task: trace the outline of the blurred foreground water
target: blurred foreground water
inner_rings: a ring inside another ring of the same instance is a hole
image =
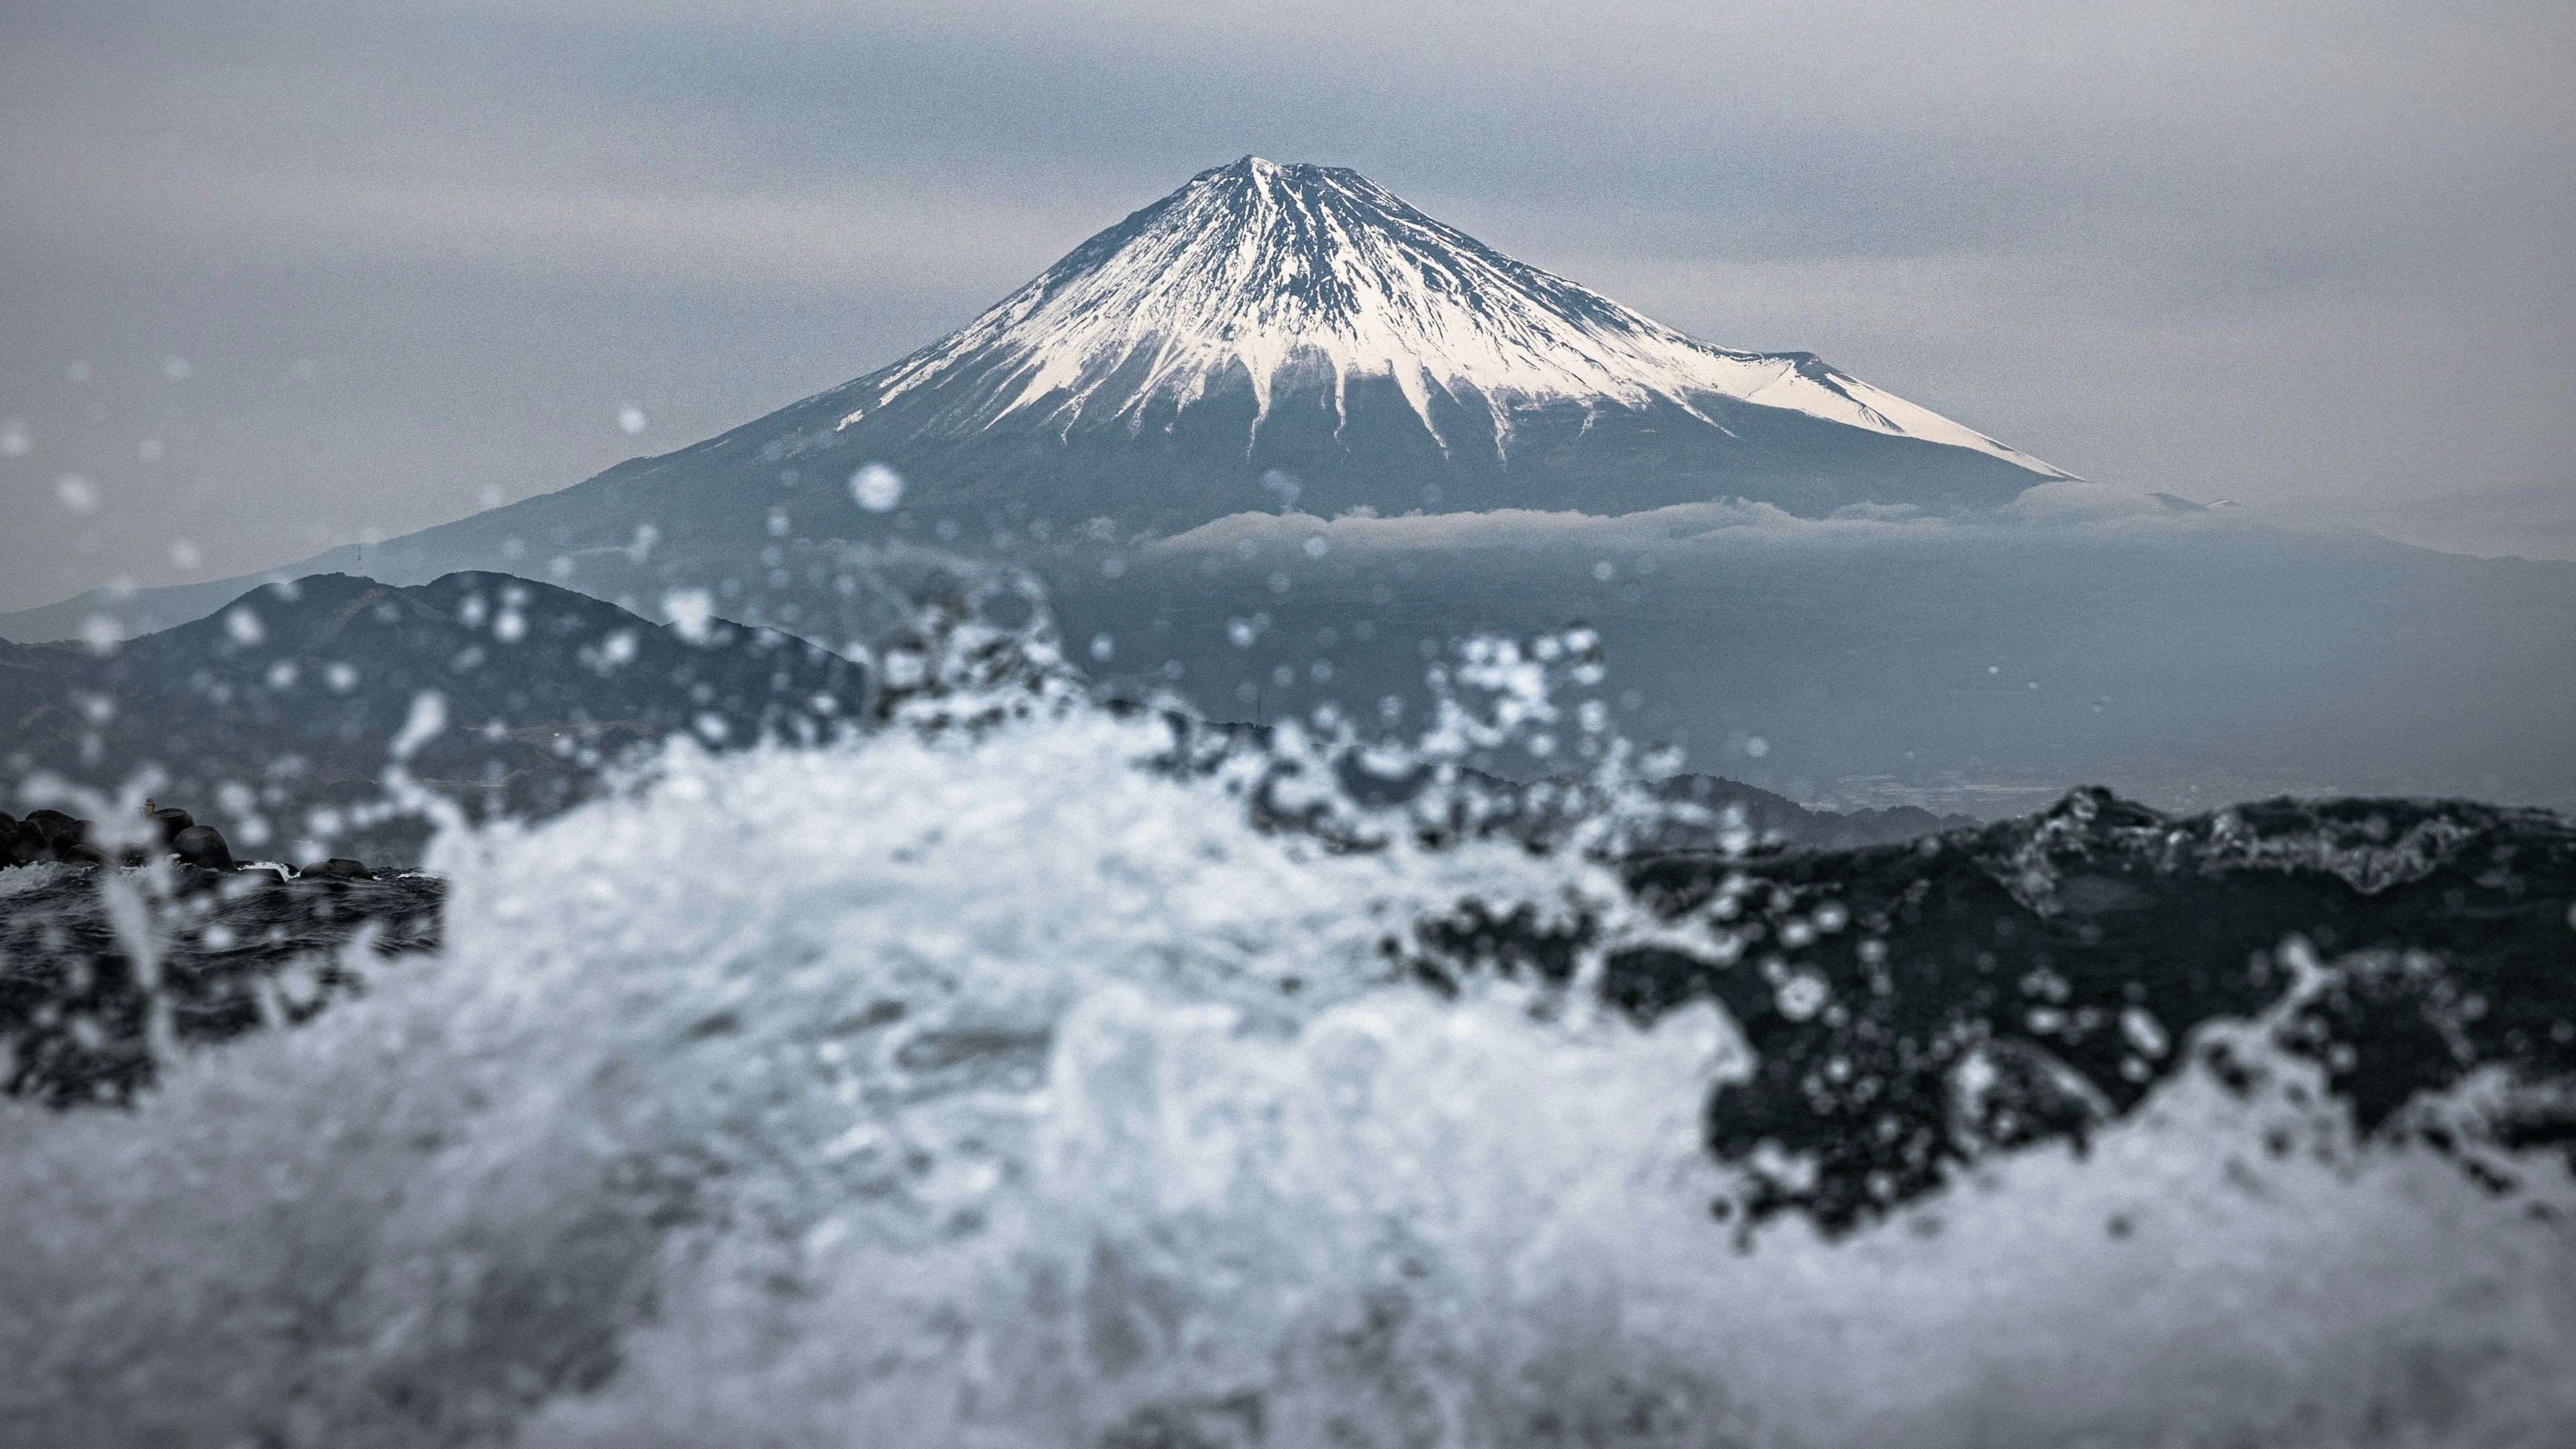
[[[425,880],[309,897],[277,885],[194,894],[146,871],[51,866],[10,873],[11,973],[30,930],[101,931],[154,957],[143,1017],[158,1076],[124,1108],[0,1105],[0,1421],[26,1443],[1198,1445],[2543,1444],[2576,1409],[2576,1270],[2566,1152],[2576,838],[2556,816],[2461,806],[2285,807],[2176,821],[2083,793],[2045,817],[1873,850],[1777,856],[1626,851],[1615,809],[1541,847],[1422,806],[1367,808],[1287,737],[1178,751],[1167,720],[1059,705],[957,710],[836,747],[712,758],[680,745],[629,788],[532,829],[503,823],[441,834]],[[236,980],[232,1041],[191,1047],[189,983],[280,911],[300,923]]]

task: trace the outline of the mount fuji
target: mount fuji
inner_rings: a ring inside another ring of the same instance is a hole
[[[1354,171],[1249,158],[1207,172],[1090,239],[960,330],[891,365],[671,455],[630,461],[580,485],[385,545],[367,564],[434,573],[490,560],[487,545],[514,536],[542,559],[630,547],[638,526],[683,549],[759,550],[776,534],[857,540],[938,524],[977,541],[1104,521],[1117,536],[1172,535],[1231,514],[1289,503],[1321,516],[1530,508],[1620,514],[1731,495],[1816,517],[1861,502],[1953,513],[1987,511],[2068,473],[1843,373],[1810,354],[1739,352],[1700,342],[1432,219]],[[856,505],[843,483],[864,462],[886,463],[908,481],[898,509],[881,516]]]
[[[1909,505],[1925,513],[1982,514],[2067,473],[1802,353],[1756,353],[1708,345],[1436,221],[1352,170],[1245,159],[1210,170],[1090,239],[956,332],[884,368],[685,449],[626,462],[575,486],[361,549],[344,547],[268,577],[346,570],[405,584],[468,568],[521,572],[647,608],[669,588],[732,581],[754,593],[780,540],[965,539],[1000,550],[1080,529],[1097,538],[1169,537],[1232,514],[1288,506],[1319,516],[1541,509],[1610,516],[1734,496],[1815,518],[1856,503]],[[0,619],[0,636],[61,639],[110,619],[128,636],[211,613],[259,578],[109,596],[102,592]],[[906,481],[898,507],[863,508],[847,484],[866,463],[889,465]]]
[[[1748,353],[1705,344],[1438,222],[1352,170],[1244,159],[1209,171],[1090,239],[957,332],[883,369],[668,458],[633,463],[602,478],[679,518],[747,488],[767,504],[796,458],[820,451],[889,462],[913,482],[912,507],[964,517],[1112,518],[1123,530],[1171,532],[1273,501],[1289,478],[1309,512],[1570,508],[1608,514],[1737,495],[1816,515],[1863,501],[1950,511],[1996,506],[2064,472],[1801,353]],[[824,533],[846,532],[846,519],[814,519]]]
[[[1855,501],[1994,504],[2064,472],[1840,372],[1809,353],[1747,353],[1704,344],[1434,220],[1353,171],[1248,158],[1209,172],[1087,242],[951,337],[817,400],[836,435],[891,456],[933,450],[940,482],[982,496],[978,474],[999,465],[1004,489],[1026,488],[1031,463],[1103,514],[1171,524],[1241,504],[1243,483],[1273,468],[1296,474],[1319,509],[1528,506],[1619,512],[1731,493],[1816,510]],[[1153,493],[1129,498],[1085,464],[1094,457],[1153,472]]]

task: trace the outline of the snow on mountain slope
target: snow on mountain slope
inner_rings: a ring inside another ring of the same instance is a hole
[[[1513,259],[1422,213],[1354,171],[1249,158],[1209,171],[1080,247],[957,333],[861,383],[845,426],[912,394],[954,388],[975,400],[960,421],[969,430],[1032,413],[1062,431],[1106,422],[1141,427],[1149,405],[1187,406],[1245,375],[1258,401],[1254,433],[1284,385],[1330,386],[1337,417],[1353,380],[1390,377],[1427,430],[1440,438],[1431,403],[1435,391],[1493,416],[1497,452],[1507,449],[1515,408],[1562,401],[1638,409],[1659,398],[1723,429],[1701,406],[1712,397],[1783,409],[1875,432],[1969,449],[2049,477],[2071,476],[1959,424],[1844,375],[1808,353],[1745,353],[1704,344],[1566,280]]]

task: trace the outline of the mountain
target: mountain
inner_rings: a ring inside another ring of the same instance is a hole
[[[134,640],[104,656],[78,644],[0,645],[0,769],[10,781],[49,775],[110,796],[145,770],[158,771],[157,798],[184,807],[249,855],[302,844],[298,859],[319,854],[304,838],[379,860],[410,858],[427,831],[417,818],[378,818],[397,739],[439,721],[436,731],[411,741],[406,766],[412,778],[458,800],[471,816],[545,814],[585,798],[624,752],[685,732],[714,749],[746,745],[768,736],[817,737],[856,719],[866,703],[866,677],[855,664],[775,632],[699,618],[690,629],[658,625],[571,591],[504,575],[460,572],[412,589],[334,573],[254,590],[210,618]]]
[[[862,453],[907,456],[933,445],[935,486],[976,492],[970,459],[997,446],[1069,477],[1002,478],[1033,504],[1068,490],[1087,500],[1067,510],[1160,524],[1200,522],[1259,498],[1242,490],[1268,468],[1293,473],[1310,511],[1566,507],[1618,512],[1727,493],[1819,508],[1852,501],[1999,503],[2060,471],[1800,353],[1755,354],[1706,345],[1432,219],[1353,171],[1248,158],[1209,172],[1087,242],[950,338],[805,405]],[[1152,474],[1127,485],[1094,476],[1078,460],[1106,454]]]
[[[943,519],[977,539],[1107,519],[1118,534],[1171,534],[1235,512],[1293,502],[1310,512],[1567,508],[1613,514],[1724,495],[1763,499],[1810,515],[1865,501],[1952,510],[1995,507],[2064,472],[1848,376],[1807,353],[1744,353],[1703,344],[1433,220],[1353,171],[1248,158],[1207,172],[1086,242],[961,330],[894,364],[673,455],[625,464],[579,486],[384,547],[387,557],[515,536],[550,554],[627,547],[647,523],[668,543],[727,534],[757,544],[777,509],[794,537],[860,537]],[[907,482],[883,517],[853,499],[850,480],[869,461],[890,464]]]
[[[1728,495],[1764,500],[1812,517],[1865,501],[1948,511],[1992,508],[2065,473],[1802,353],[1745,353],[1700,342],[1434,220],[1353,171],[1248,158],[1210,170],[1084,243],[959,331],[879,370],[674,454],[626,462],[574,487],[293,570],[348,569],[414,582],[466,567],[543,573],[595,595],[650,604],[668,584],[732,578],[753,594],[774,565],[756,561],[780,539],[965,538],[1001,548],[1088,526],[1114,536],[1169,535],[1244,510],[1295,505],[1314,514],[1542,508],[1610,515]],[[127,633],[196,616],[258,578],[124,596],[104,594],[0,618],[0,637],[72,638],[95,619],[117,620]],[[869,462],[890,465],[905,484],[880,512],[855,500],[851,480]]]

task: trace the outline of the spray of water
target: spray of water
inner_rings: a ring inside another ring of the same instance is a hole
[[[822,748],[713,757],[680,742],[617,793],[541,825],[451,826],[430,863],[452,882],[442,951],[365,970],[368,989],[304,1025],[181,1056],[130,1114],[0,1106],[0,1421],[32,1443],[741,1445],[1812,1445],[2537,1443],[2576,1410],[2576,1271],[2563,1236],[2418,1155],[2353,1148],[2244,1168],[2263,1108],[2188,1071],[2079,1159],[2056,1147],[1993,1160],[1945,1195],[1831,1243],[1792,1219],[1749,1239],[1710,1215],[1727,1176],[1701,1149],[1701,1103],[1750,1065],[1736,1027],[1705,1002],[1639,1026],[1568,986],[1476,974],[1442,995],[1407,971],[1421,925],[1478,906],[1588,924],[1593,943],[1653,936],[1602,859],[1614,823],[1555,833],[1484,829],[1460,755],[1560,723],[1549,672],[1593,669],[1585,640],[1476,648],[1456,699],[1417,750],[1393,751],[1329,715],[1256,740],[1088,706],[1051,650],[1014,651],[974,607],[922,624],[920,688],[888,691],[879,732]],[[1615,797],[1633,754],[1610,748],[1596,789]],[[1417,784],[1373,801],[1351,774]]]

